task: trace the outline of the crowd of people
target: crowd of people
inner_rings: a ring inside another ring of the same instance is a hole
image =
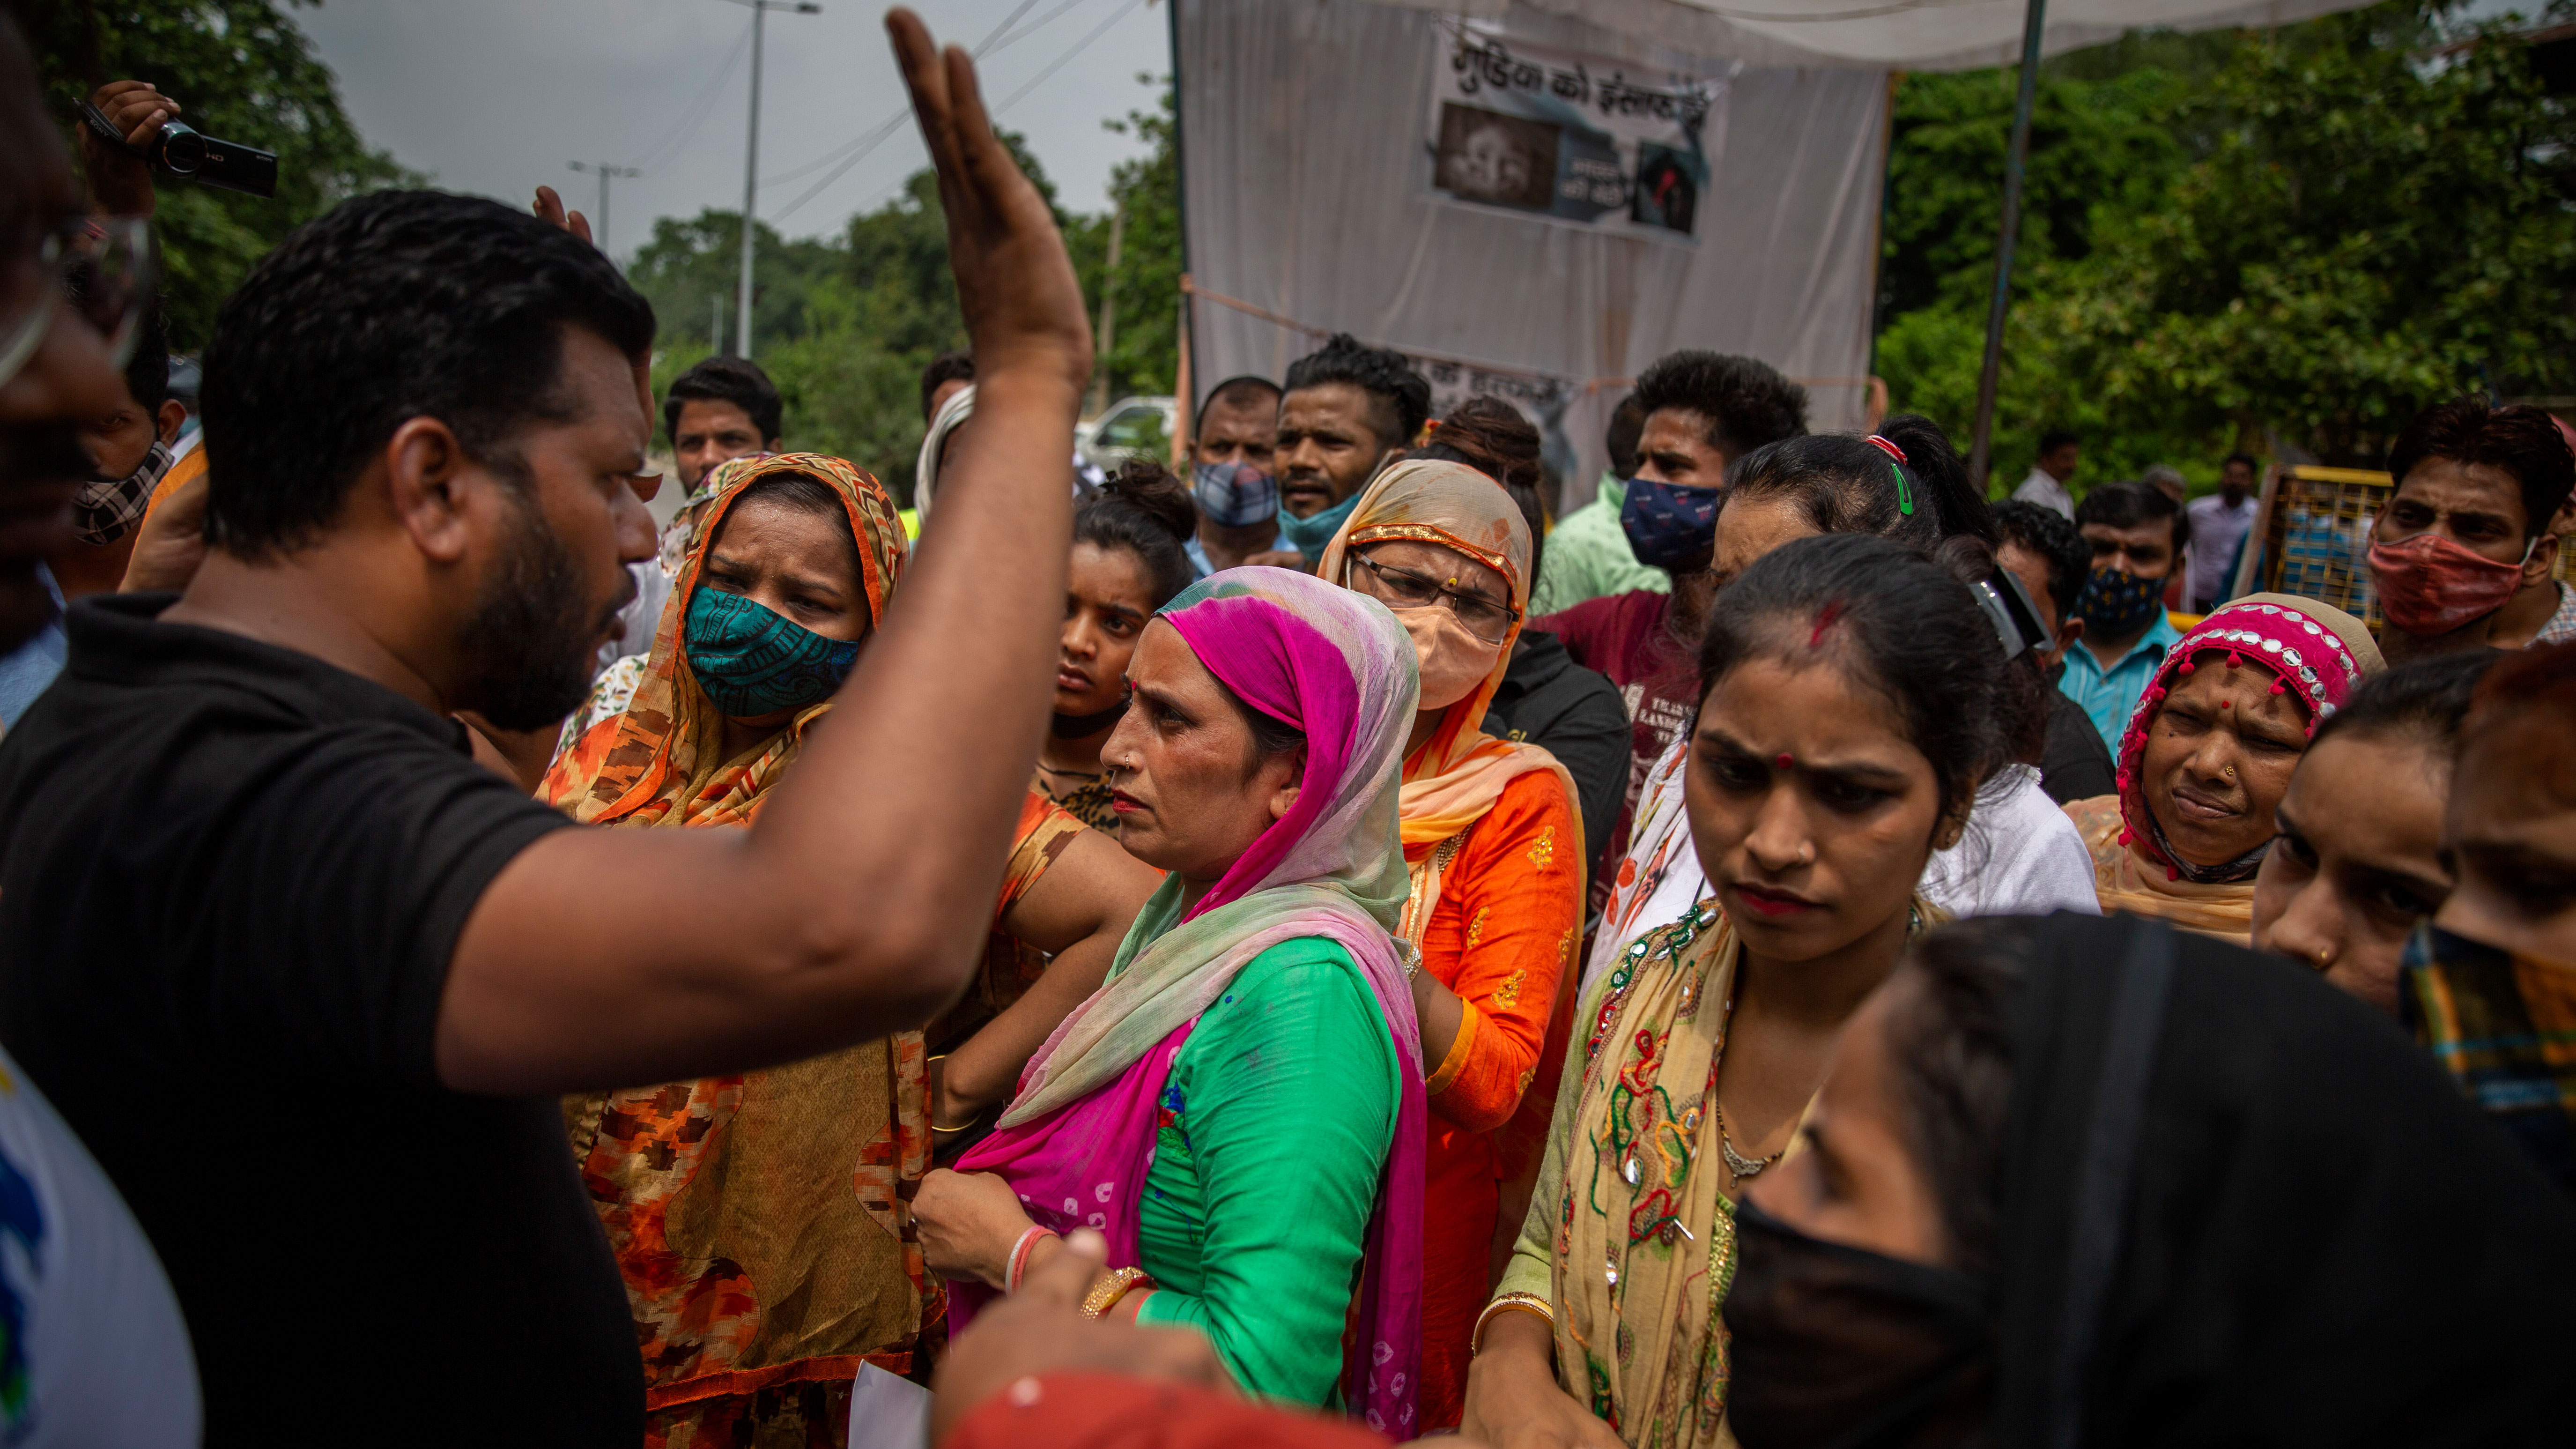
[[[0,21],[0,721],[0,1422],[8,1443],[881,1444],[912,1432],[870,1377],[924,1384],[936,1444],[1362,1444],[1448,1433],[1503,1449],[2176,1442],[2541,1444],[2566,1431],[2576,1244],[2576,595],[2551,572],[2576,521],[2571,434],[2539,409],[2441,400],[2398,433],[2368,559],[2382,624],[2295,594],[2237,591],[2257,465],[2230,457],[2218,493],[2186,503],[2178,476],[2076,487],[2080,440],[2052,433],[2014,497],[1993,502],[1931,419],[1813,432],[1805,390],[1762,360],[1689,348],[1646,367],[1612,414],[1599,492],[1561,517],[1536,426],[1491,397],[1446,410],[1400,354],[1336,335],[1279,377],[1228,377],[1190,401],[1183,469],[1070,455],[1091,340],[1063,239],[986,119],[971,62],[898,10],[888,25],[936,171],[969,346],[928,368],[910,507],[860,461],[802,449],[756,364],[712,356],[652,395],[653,312],[549,191],[531,211],[416,189],[355,196],[290,235],[223,304],[190,406],[151,289],[149,173],[91,132],[75,171],[16,33]],[[138,145],[181,103],[124,81],[95,102]],[[657,426],[679,506],[655,525]]]

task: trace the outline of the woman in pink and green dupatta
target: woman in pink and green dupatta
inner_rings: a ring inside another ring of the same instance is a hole
[[[1418,1363],[1425,1100],[1413,1000],[1391,930],[1409,885],[1397,829],[1400,758],[1418,695],[1413,649],[1405,630],[1374,600],[1291,571],[1251,567],[1214,574],[1173,600],[1144,631],[1128,671],[1135,701],[1102,751],[1125,848],[1170,875],[1139,915],[1102,989],[1069,1017],[1030,1063],[997,1131],[917,1196],[914,1214],[928,1264],[956,1282],[951,1327],[1061,1246],[1050,1234],[1088,1225],[1106,1233],[1109,1265],[1149,1275],[1121,1293],[1105,1274],[1093,1296],[1122,1318],[1202,1329],[1244,1389],[1268,1399],[1342,1408],[1398,1439],[1413,1437]]]

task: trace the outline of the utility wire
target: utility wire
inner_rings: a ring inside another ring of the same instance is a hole
[[[833,174],[835,179],[899,129],[912,113],[908,103],[861,136],[813,161],[763,179],[759,184],[765,188],[806,175],[847,158]],[[979,59],[997,47],[996,42],[1006,45],[1022,37],[1018,34],[1003,40],[1004,33],[1036,4],[1038,0],[1023,0],[970,53]]]
[[[1119,6],[1097,27],[1000,104],[991,108],[988,114],[996,121],[1013,106],[1104,34],[1118,21],[1147,0],[1128,0],[1127,4]],[[855,210],[863,212],[904,185],[908,176],[886,186],[858,206]],[[810,190],[787,209],[791,211],[814,193]],[[783,219],[786,210],[777,215]]]
[[[650,158],[632,163],[636,170],[657,170],[669,161],[691,140],[710,114],[714,101],[747,51],[749,40],[747,31],[737,41],[714,79],[683,111],[680,119],[647,153]]]

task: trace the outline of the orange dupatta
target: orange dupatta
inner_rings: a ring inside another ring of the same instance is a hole
[[[1346,588],[1350,552],[1376,541],[1408,540],[1445,546],[1496,569],[1509,583],[1515,618],[1489,674],[1470,697],[1450,707],[1431,740],[1406,763],[1400,794],[1400,837],[1415,868],[1415,887],[1401,934],[1418,943],[1440,891],[1437,850],[1416,852],[1454,839],[1490,811],[1506,786],[1521,774],[1543,769],[1555,772],[1569,800],[1581,798],[1564,767],[1542,747],[1499,739],[1481,732],[1483,717],[1510,667],[1528,605],[1530,537],[1518,507],[1498,482],[1466,465],[1445,461],[1406,460],[1387,468],[1371,483],[1322,555],[1317,576]],[[1584,859],[1579,822],[1564,847],[1574,860]]]
[[[829,699],[809,707],[754,757],[735,760],[714,759],[722,738],[722,719],[689,670],[684,647],[687,608],[698,584],[708,545],[744,489],[766,477],[794,473],[822,483],[841,497],[858,549],[872,630],[883,626],[885,608],[905,566],[909,548],[892,499],[872,476],[839,458],[807,452],[744,457],[720,464],[711,479],[633,700],[624,712],[597,722],[555,762],[543,785],[543,797],[584,824],[714,825],[747,823],[798,752],[808,727],[832,706]]]

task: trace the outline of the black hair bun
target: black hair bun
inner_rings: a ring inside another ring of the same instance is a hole
[[[1162,465],[1148,460],[1127,460],[1103,483],[1104,500],[1114,500],[1137,510],[1184,545],[1197,532],[1198,514],[1190,488]]]

